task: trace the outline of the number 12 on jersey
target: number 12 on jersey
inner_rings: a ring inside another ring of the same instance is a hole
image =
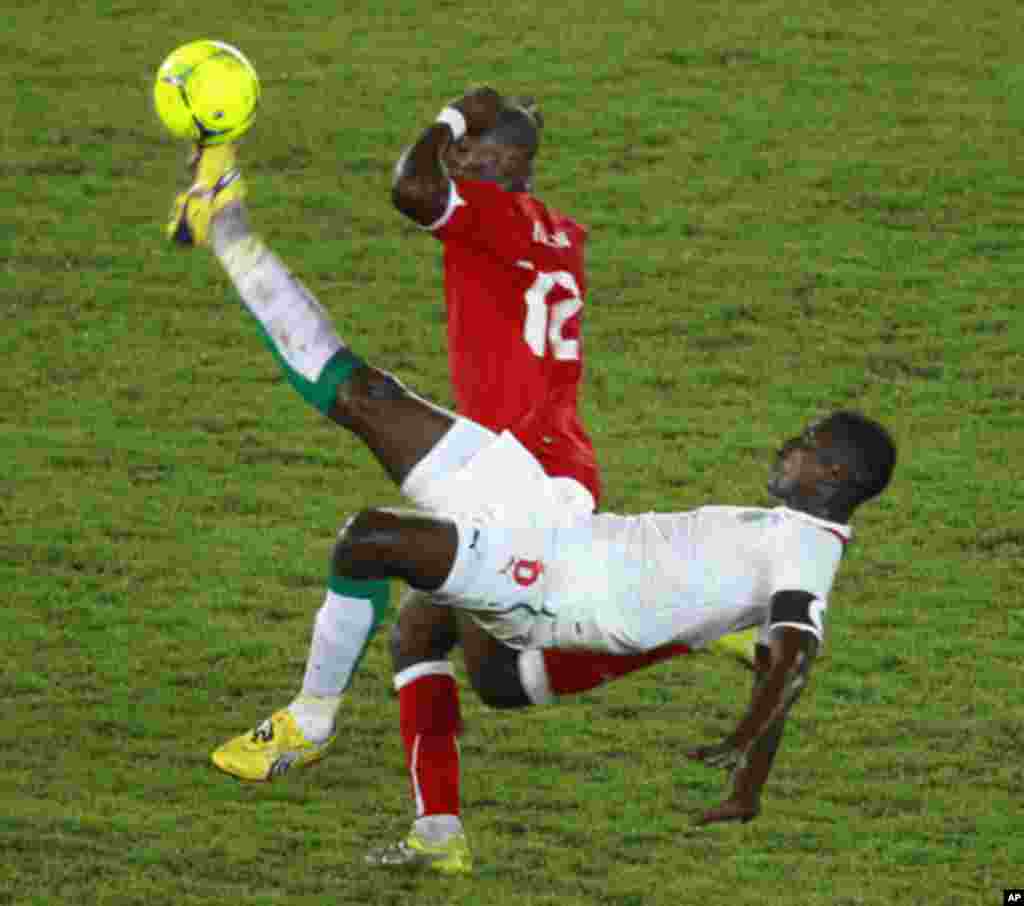
[[[580,360],[580,345],[578,340],[566,338],[563,333],[566,323],[581,311],[583,300],[577,283],[573,275],[566,271],[551,272],[537,272],[535,279],[525,294],[526,313],[523,335],[525,341],[535,356],[544,358],[546,346],[550,343],[551,353],[556,360],[565,361]],[[557,287],[569,293],[570,297],[551,305],[547,302],[548,297]]]

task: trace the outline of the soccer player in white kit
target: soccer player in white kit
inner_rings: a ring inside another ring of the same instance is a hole
[[[745,627],[760,627],[752,705],[725,741],[688,752],[693,759],[733,770],[733,791],[725,801],[700,816],[700,823],[751,819],[760,812],[760,793],[780,741],[786,714],[802,689],[824,633],[823,616],[855,508],[887,487],[895,462],[895,447],[885,428],[860,413],[841,411],[812,424],[780,448],[767,488],[783,505],[776,508],[704,507],[689,512],[630,516],[594,515],[565,494],[562,480],[548,476],[534,456],[509,432],[497,433],[418,398],[390,375],[367,364],[344,344],[324,308],[250,229],[243,202],[244,190],[230,145],[199,149],[193,187],[178,197],[168,232],[181,242],[212,247],[285,374],[302,397],[338,425],[359,436],[417,510],[368,509],[346,521],[331,556],[335,574],[352,580],[399,578],[414,588],[438,594],[465,620],[486,628],[486,633],[467,633],[463,643],[465,664],[477,687],[502,684],[510,649],[570,648],[619,654],[647,652],[672,641],[698,646]]]
[[[340,574],[364,579],[396,575],[415,587],[433,590],[506,645],[521,648],[560,648],[632,654],[679,642],[698,648],[728,633],[752,627],[759,629],[754,691],[750,709],[725,741],[687,753],[694,759],[734,770],[734,792],[722,805],[703,814],[699,821],[750,820],[760,812],[760,792],[780,741],[786,714],[801,692],[824,635],[824,617],[833,580],[852,533],[848,523],[855,508],[887,487],[895,464],[895,445],[883,426],[857,412],[839,411],[811,424],[779,449],[767,489],[785,505],[774,507],[705,506],[688,512],[633,515],[592,514],[564,507],[556,485],[514,437],[505,432],[448,476],[434,473],[427,489],[419,486],[421,466],[414,467],[402,488],[417,504],[439,514],[447,503],[452,514],[432,517],[392,510],[367,510],[350,520],[339,537],[332,562]],[[493,487],[500,481],[509,490],[497,504]],[[482,499],[489,504],[474,509],[472,501]]]

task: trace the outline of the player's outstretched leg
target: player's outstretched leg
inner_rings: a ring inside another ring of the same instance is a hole
[[[455,425],[459,427],[443,446],[448,453],[432,457],[431,463],[468,455],[467,450],[484,441],[486,433],[409,394],[390,376],[368,366],[350,352],[338,336],[324,309],[250,229],[243,203],[246,192],[232,144],[196,149],[190,162],[192,186],[176,198],[166,235],[182,245],[211,247],[232,280],[288,380],[309,404],[365,440],[394,480],[400,482]],[[317,615],[301,693],[291,704],[243,735],[218,748],[211,756],[219,768],[245,780],[268,780],[292,768],[319,760],[334,739],[334,722],[342,696],[388,606],[391,586],[385,581],[364,581],[332,575],[324,603]]]
[[[349,349],[338,334],[326,310],[250,227],[243,201],[246,193],[232,145],[198,148],[192,162],[193,186],[176,198],[168,236],[186,245],[209,245],[230,278],[287,380],[305,401],[338,424],[360,437],[393,479],[400,484],[416,464],[429,453],[456,422],[456,416],[408,392],[394,377],[368,365]]]

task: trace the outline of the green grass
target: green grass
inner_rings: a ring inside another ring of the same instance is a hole
[[[0,178],[0,348],[7,366],[0,388],[0,577],[5,587],[0,904],[513,904],[869,906],[995,903],[1023,879],[1024,485],[1022,481],[1024,186],[1020,179],[1024,68],[1015,49],[1024,18],[1013,0],[890,3],[787,0],[530,4],[224,2],[204,9],[124,2],[15,5],[0,17]],[[319,767],[270,786],[240,786],[208,765],[208,750],[284,703],[298,685],[334,531],[353,509],[399,499],[367,452],[323,422],[285,386],[212,259],[166,248],[159,234],[184,153],[161,135],[147,98],[154,69],[173,46],[204,35],[238,43],[263,75],[265,105],[245,152],[254,219],[330,310],[354,347],[436,400],[448,404],[438,250],[389,207],[392,162],[446,100],[479,81],[540,97],[549,124],[537,192],[592,226],[585,410],[606,471],[609,510],[684,509],[706,502],[760,502],[768,451],[802,421],[837,405],[860,407],[892,426],[902,455],[891,492],[863,511],[832,601],[828,655],[793,718],[757,823],[695,831],[689,818],[722,794],[720,778],[680,757],[686,745],[725,733],[747,698],[747,677],[729,662],[683,658],[564,705],[527,714],[492,713],[465,691],[465,812],[479,867],[471,881],[373,873],[361,863],[365,849],[405,831],[410,810],[384,637],[376,640],[347,702],[341,744]]]

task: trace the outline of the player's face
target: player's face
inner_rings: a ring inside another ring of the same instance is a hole
[[[819,422],[810,425],[798,436],[787,440],[777,452],[774,466],[768,482],[768,490],[774,496],[784,501],[790,501],[814,498],[823,482],[837,480],[836,467],[824,453],[831,448],[832,439],[827,429],[822,429]]]
[[[488,140],[486,136],[464,136],[461,140],[450,145],[445,156],[445,162],[452,179],[464,179],[497,183],[507,187],[517,186],[528,180],[528,168],[524,171],[525,159],[521,149]]]

